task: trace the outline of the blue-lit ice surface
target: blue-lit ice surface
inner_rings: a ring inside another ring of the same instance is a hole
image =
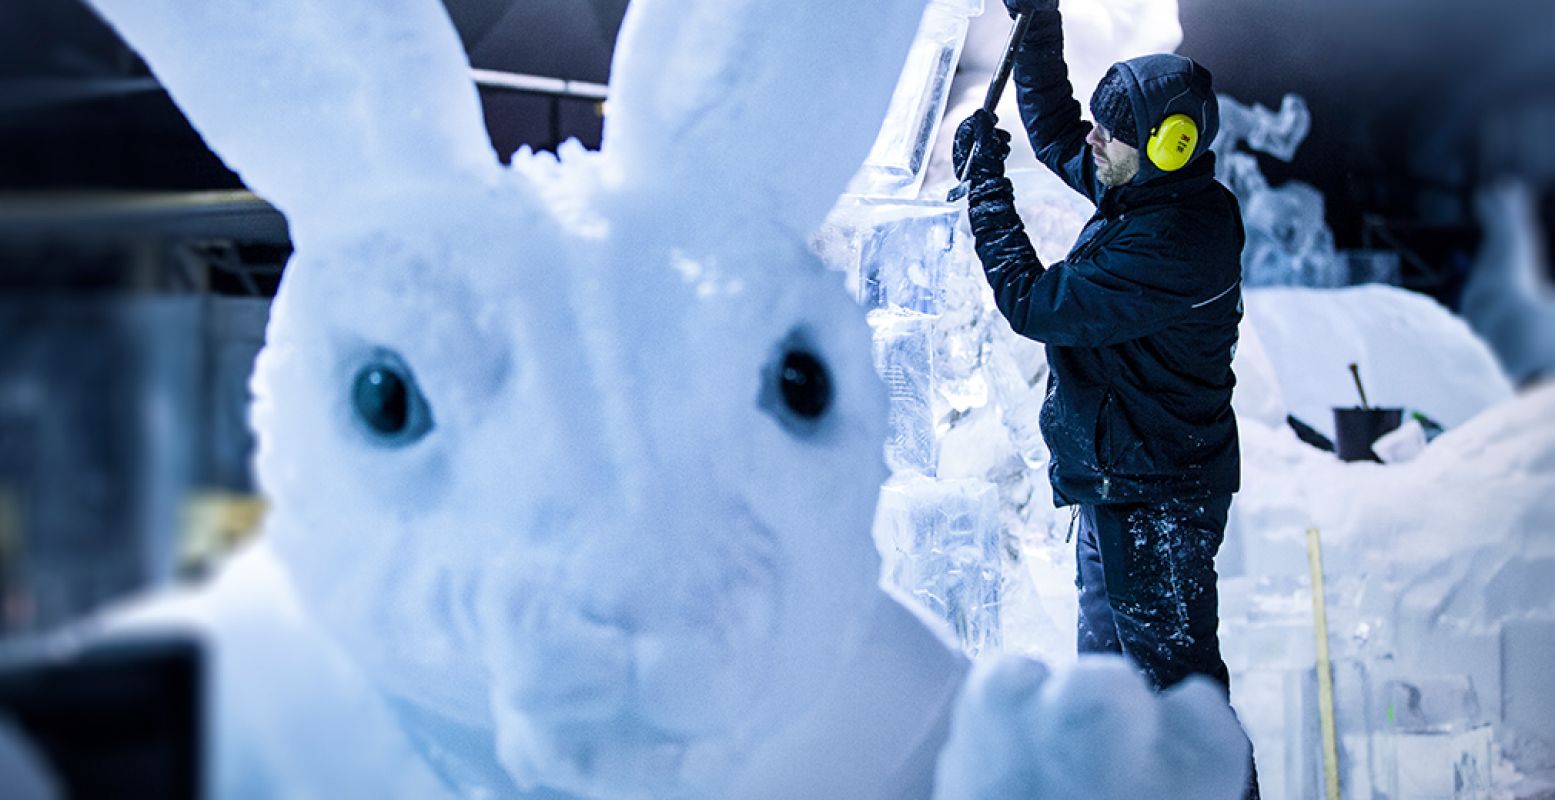
[[[877,586],[881,563],[869,535],[885,467],[888,410],[862,309],[804,247],[871,147],[925,4],[920,0],[636,0],[622,25],[602,153],[567,144],[557,156],[520,151],[504,169],[491,150],[459,40],[437,0],[97,1],[95,5],[144,58],[214,151],[288,217],[295,246],[253,381],[260,481],[271,505],[264,536],[203,590],[154,602],[119,618],[125,627],[180,621],[204,628],[213,644],[213,793],[218,796],[719,797],[967,797],[989,775],[1036,783],[1116,767],[1115,751],[1167,797],[1234,798],[1246,750],[1223,698],[1196,683],[1161,703],[1190,702],[1203,722],[1187,734],[1202,759],[1180,764],[1170,753],[1185,740],[1164,727],[1144,727],[1117,752],[1111,727],[1083,727],[1064,709],[1089,708],[1111,720],[1157,702],[1119,662],[1103,678],[1081,669],[1050,681],[1036,661],[990,661],[1022,679],[965,682],[968,664],[936,624]],[[997,734],[1009,759],[938,759],[951,730],[962,743]],[[1097,799],[1139,797],[1101,784]]]

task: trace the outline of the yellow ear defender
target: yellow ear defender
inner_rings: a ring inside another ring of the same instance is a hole
[[[1155,166],[1165,172],[1174,172],[1184,167],[1195,153],[1199,137],[1199,128],[1189,116],[1180,113],[1171,115],[1161,122],[1152,132],[1146,147],[1148,158]]]

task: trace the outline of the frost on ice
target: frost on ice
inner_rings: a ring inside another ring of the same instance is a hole
[[[924,9],[923,1],[636,0],[623,26],[602,153],[567,144],[557,156],[520,151],[505,170],[491,151],[457,35],[436,0],[285,2],[96,0],[94,4],[137,50],[215,151],[288,217],[295,246],[253,382],[260,482],[272,504],[264,541],[239,557],[210,588],[125,612],[123,628],[179,622],[203,627],[214,641],[215,791],[224,796],[401,794],[406,796],[927,797],[967,662],[916,612],[876,586],[880,563],[869,534],[881,480],[888,400],[875,376],[864,313],[803,247],[869,151]],[[1081,698],[1119,715],[1126,700],[1080,669],[1031,696],[1032,715]],[[1053,734],[1021,728],[1030,715],[987,703],[976,684],[961,705],[967,725],[1041,743]],[[1191,738],[1235,735],[1222,697],[1203,698]],[[1031,751],[1066,775],[1108,755],[1109,742],[1069,752]],[[963,761],[940,772],[942,791],[984,766]]]

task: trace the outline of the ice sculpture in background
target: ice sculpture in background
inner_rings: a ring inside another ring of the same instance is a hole
[[[1348,283],[1340,273],[1341,263],[1324,216],[1324,198],[1315,187],[1298,181],[1292,181],[1283,185],[1256,190],[1243,202],[1243,214],[1247,239],[1243,253],[1244,280],[1249,287],[1284,285],[1316,287],[1337,287]]]
[[[1212,148],[1219,154],[1244,142],[1251,150],[1266,153],[1288,163],[1311,130],[1311,114],[1304,100],[1297,95],[1287,94],[1282,98],[1281,107],[1276,113],[1260,104],[1245,105],[1225,95],[1219,95],[1220,119],[1221,128]]]
[[[1248,286],[1288,285],[1332,287],[1345,284],[1338,274],[1340,263],[1324,214],[1322,193],[1307,183],[1292,181],[1279,187],[1270,187],[1251,152],[1238,151],[1239,145],[1289,162],[1310,130],[1311,118],[1305,102],[1296,95],[1285,95],[1278,113],[1258,104],[1247,106],[1224,94],[1218,96],[1223,126],[1212,147],[1217,157],[1217,177],[1236,194],[1242,206],[1247,239],[1243,254],[1244,280]]]
[[[922,0],[634,0],[621,27],[602,153],[566,143],[555,156],[520,150],[505,169],[492,152],[460,41],[439,0],[207,0],[94,0],[94,5],[139,52],[211,147],[288,217],[296,250],[276,302],[254,380],[259,480],[271,503],[264,536],[204,588],[151,601],[116,618],[116,636],[179,620],[205,631],[212,645],[213,793],[221,796],[766,797],[927,798],[968,663],[926,621],[878,585],[880,560],[869,534],[884,469],[887,400],[874,373],[864,313],[803,246],[867,155],[925,6]],[[1081,673],[1010,709],[969,686],[961,706],[971,726],[1026,743],[1041,709],[1096,690]],[[1223,699],[1200,697],[1191,745],[1209,754],[1198,766],[1237,785],[1246,754]],[[1075,751],[1033,751],[1058,776],[1112,761],[1102,740]],[[939,788],[988,773],[941,771]],[[1169,789],[1193,776],[1169,769],[1156,777]],[[1118,700],[1103,704],[1109,714],[1138,713]]]
[[[1288,162],[1309,133],[1312,122],[1310,111],[1300,96],[1286,94],[1277,113],[1259,104],[1245,105],[1222,93],[1218,96],[1222,127],[1212,147],[1217,157],[1217,178],[1235,193],[1242,206],[1247,238],[1243,253],[1244,282],[1249,286],[1282,286],[1336,287],[1364,283],[1400,283],[1398,254],[1385,251],[1336,251],[1333,236],[1326,222],[1323,196],[1314,186],[1294,180],[1277,187],[1270,187],[1251,150]]]
[[[1550,280],[1550,264],[1539,227],[1534,189],[1525,183],[1511,181],[1479,189],[1474,202],[1484,238],[1473,269],[1463,291],[1460,312],[1470,325],[1486,340],[1514,381],[1524,385],[1555,374],[1555,287]]]

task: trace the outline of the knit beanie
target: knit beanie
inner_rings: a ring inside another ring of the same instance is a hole
[[[1091,98],[1090,107],[1094,121],[1109,132],[1113,138],[1135,148],[1139,147],[1138,132],[1127,84],[1129,80],[1115,64],[1101,80]]]

